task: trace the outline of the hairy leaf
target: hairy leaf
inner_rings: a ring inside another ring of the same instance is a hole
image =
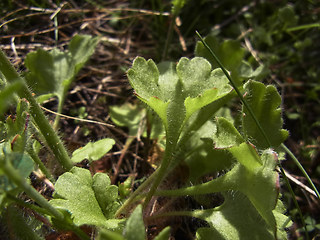
[[[92,178],[89,170],[76,167],[73,167],[70,172],[62,174],[58,179],[55,185],[54,199],[49,202],[54,206],[68,210],[72,215],[74,223],[78,225],[91,225],[100,226],[108,228],[117,228],[122,220],[112,219],[111,218],[115,212],[117,204],[117,194],[115,194],[115,188],[108,184],[110,183],[109,177],[106,174],[98,173]]]
[[[217,127],[213,137],[215,144],[215,148],[221,149],[224,148],[229,148],[236,145],[239,145],[244,142],[244,140],[240,134],[234,126],[230,121],[222,117],[216,119],[216,121]]]
[[[278,175],[274,170],[276,163],[276,156],[271,150],[266,150],[261,157],[261,160],[252,145],[245,143],[239,145],[242,149],[237,146],[232,147],[227,149],[232,149],[231,152],[240,163],[234,165],[232,169],[224,175],[208,182],[183,189],[171,190],[166,191],[173,193],[169,195],[196,195],[230,191],[239,191],[246,196],[259,214],[276,236],[277,226],[276,219],[273,213],[276,207],[279,192],[278,179]],[[159,195],[167,195],[165,191],[159,191]],[[252,165],[249,163],[255,163]]]
[[[147,60],[139,57],[134,60],[132,68],[128,72],[128,78],[138,97],[152,108],[159,115],[163,122],[167,131],[167,141],[176,142],[183,126],[191,115],[195,112],[216,100],[219,100],[230,92],[232,88],[228,85],[228,81],[220,69],[212,71],[209,62],[202,58],[192,58],[194,59],[181,58],[176,66],[172,63],[166,62],[159,64],[159,70],[152,60]]]
[[[97,37],[93,38],[89,35],[76,35],[70,41],[68,49],[72,56],[73,60],[75,64],[75,73],[73,74],[77,74],[78,72],[88,60],[94,52],[95,48],[98,43],[99,39]]]
[[[283,122],[281,116],[281,110],[279,107],[281,103],[281,98],[275,87],[270,85],[266,86],[261,83],[253,81],[249,81],[244,87],[246,92],[245,99],[253,111],[256,117],[267,136],[271,144],[271,146],[268,145],[268,143],[245,106],[243,106],[243,111],[244,115],[242,124],[244,132],[252,143],[259,149],[265,149],[271,147],[275,148],[279,146],[288,136],[288,132],[282,128]]]
[[[233,160],[230,153],[223,149],[217,149],[213,148],[214,145],[212,139],[211,140],[213,134],[216,129],[216,125],[211,121],[207,121],[200,129],[193,134],[189,141],[185,142],[185,149],[184,151],[185,155],[181,156],[185,161],[190,169],[189,173],[190,180],[194,181],[205,174],[214,173],[222,170],[229,169],[234,161]]]
[[[32,89],[34,91],[39,94],[55,93],[60,99],[64,93],[64,86],[68,84],[74,76],[74,71],[75,65],[72,57],[70,53],[66,52],[62,52],[58,49],[54,49],[49,52],[39,48],[36,52],[32,52],[27,55],[26,59],[25,64],[29,71],[29,72],[26,76],[27,83]]]
[[[275,239],[273,230],[261,217],[247,197],[239,192],[228,192],[223,195],[225,199],[223,204],[217,208],[205,210],[198,210],[194,211],[193,216],[206,220],[209,224],[211,228],[200,228],[197,232],[197,239],[219,239],[223,240],[258,239],[272,240]]]

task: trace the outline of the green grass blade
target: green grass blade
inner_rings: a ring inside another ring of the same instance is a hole
[[[300,163],[299,161],[291,151],[283,144],[281,144],[281,146],[284,150],[292,159],[297,166],[303,174],[309,183],[319,199],[320,199],[320,195],[319,192],[312,181],[303,167]]]

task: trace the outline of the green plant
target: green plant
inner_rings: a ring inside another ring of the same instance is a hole
[[[286,239],[286,228],[291,225],[291,220],[285,214],[285,208],[281,200],[278,167],[279,163],[278,154],[281,150],[283,141],[288,137],[288,132],[282,128],[282,122],[280,104],[281,98],[275,87],[258,82],[264,75],[263,67],[254,70],[248,62],[244,60],[244,51],[237,42],[229,41],[220,44],[221,56],[227,55],[231,48],[237,59],[223,58],[223,64],[227,65],[232,77],[221,63],[213,53],[213,60],[208,55],[208,45],[204,41],[197,43],[196,58],[181,58],[178,63],[170,62],[162,62],[157,65],[152,61],[137,56],[127,73],[130,83],[139,99],[148,106],[148,110],[129,104],[111,108],[111,118],[117,125],[129,127],[129,137],[125,145],[127,149],[139,131],[137,125],[144,121],[143,129],[141,134],[150,138],[162,138],[160,143],[165,145],[164,153],[158,168],[132,194],[127,193],[132,179],[119,188],[111,183],[109,176],[104,173],[96,173],[92,176],[89,170],[73,166],[85,159],[91,162],[99,159],[113,148],[115,141],[108,138],[91,143],[75,151],[70,158],[60,139],[43,114],[27,83],[36,82],[32,87],[43,93],[57,96],[61,106],[72,80],[89,56],[82,46],[74,47],[75,42],[70,42],[69,49],[72,53],[62,53],[55,50],[50,53],[39,50],[35,55],[30,54],[27,64],[30,71],[26,76],[27,82],[19,76],[1,51],[0,55],[0,69],[4,83],[0,96],[2,102],[17,102],[15,121],[9,116],[1,126],[2,141],[0,147],[1,204],[8,216],[12,215],[17,223],[22,221],[23,217],[16,206],[22,206],[46,217],[55,229],[73,231],[82,239],[91,239],[80,227],[86,224],[97,229],[96,239],[146,239],[146,229],[144,220],[151,221],[166,217],[188,216],[204,220],[208,225],[196,230],[196,239],[208,239],[212,238],[225,239]],[[54,156],[66,170],[55,182],[55,191],[51,200],[47,200],[26,181],[29,175],[34,170],[33,159],[50,178],[50,171],[37,160],[37,146],[30,133],[39,135],[52,150]],[[213,194],[222,200],[212,203],[207,203],[205,209],[163,212],[150,214],[151,199],[159,196],[164,197],[192,196],[200,205],[207,194]],[[179,185],[173,182],[168,190],[163,182],[171,180],[181,166],[187,166],[186,179],[180,179]],[[226,105],[238,95],[243,104],[241,110],[233,115]],[[169,239],[170,227],[165,227],[154,239]],[[19,197],[22,192],[35,201],[37,205],[23,202]],[[35,238],[42,238],[31,230],[31,226],[26,224],[22,227]],[[97,41],[85,36],[85,45],[95,46]],[[47,89],[46,75],[53,79],[49,89]],[[43,68],[36,67],[44,55]],[[62,75],[54,76],[58,73],[56,66],[64,70]],[[206,181],[204,177],[209,174],[216,176]],[[159,119],[150,114],[150,109],[158,115]],[[148,130],[148,123],[154,126]]]
[[[76,75],[93,53],[98,42],[98,38],[93,38],[88,35],[76,35],[70,42],[67,51],[61,51],[56,48],[50,51],[39,49],[35,52],[27,54],[25,63],[28,70],[29,70],[26,75],[26,81],[33,91],[37,94],[38,102],[42,103],[45,100],[53,96],[58,98],[58,112],[54,124],[54,128],[57,128],[64,103],[65,97],[70,86]]]

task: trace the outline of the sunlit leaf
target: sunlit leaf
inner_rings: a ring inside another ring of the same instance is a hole
[[[115,212],[116,200],[115,188],[110,185],[109,177],[103,173],[98,173],[92,177],[90,171],[83,168],[73,167],[70,172],[62,174],[58,179],[55,185],[54,199],[50,201],[53,206],[67,210],[71,213],[74,223],[78,225],[90,225],[101,226],[112,229],[117,227],[123,220],[112,219],[111,217]]]
[[[215,101],[220,99],[230,93],[231,89],[226,78],[220,70],[212,71],[209,62],[202,58],[192,58],[194,59],[181,58],[177,65],[167,62],[159,64],[159,70],[152,60],[147,60],[139,57],[134,60],[132,68],[128,72],[128,78],[138,97],[152,108],[159,116],[162,120],[167,131],[167,140],[174,142],[176,141],[181,131],[183,126],[191,115],[203,107]]]
[[[270,85],[266,86],[261,83],[253,81],[249,81],[244,87],[246,91],[245,99],[253,111],[259,123],[263,129],[272,145],[270,147],[268,143],[262,134],[256,123],[249,112],[245,106],[243,106],[243,111],[244,115],[242,124],[244,132],[252,143],[259,149],[265,149],[269,147],[277,148],[288,136],[288,132],[286,130],[282,129],[283,121],[281,117],[281,111],[280,107],[281,102],[281,98],[275,87]]]
[[[206,220],[209,224],[211,228],[201,228],[197,230],[197,239],[201,240],[212,239],[224,240],[259,239],[271,240],[275,239],[273,232],[273,229],[268,226],[245,195],[238,192],[230,192],[223,195],[225,199],[223,204],[217,208],[205,210],[197,210],[193,212],[193,216]]]
[[[83,147],[78,149],[73,152],[71,160],[74,162],[80,162],[85,159],[88,159],[90,162],[98,160],[102,157],[108,152],[109,152],[115,143],[114,139],[106,138],[100,140],[96,142],[90,142],[86,145]]]

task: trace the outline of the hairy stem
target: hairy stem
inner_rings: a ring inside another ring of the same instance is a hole
[[[44,138],[45,138],[47,143],[50,148],[63,168],[68,171],[72,168],[73,164],[61,140],[48,121],[42,111],[25,82],[17,93],[20,98],[25,98],[30,104],[30,113]],[[0,49],[0,70],[3,74],[8,82],[11,83],[18,79],[22,79],[12,65],[2,51]]]
[[[14,168],[9,160],[6,160],[4,157],[0,159],[0,166],[4,171],[7,177],[16,185],[21,189],[32,199],[44,209],[45,211],[38,211],[41,212],[47,212],[47,213],[60,221],[65,222],[66,226],[67,224],[77,236],[84,240],[89,240],[90,238],[78,227],[74,225],[70,225],[65,219],[64,215],[58,210],[49,203],[46,198],[45,198],[35,189],[23,178],[21,177],[19,172]],[[40,209],[35,209],[38,210]]]
[[[163,180],[166,174],[168,167],[170,163],[172,153],[171,151],[167,151],[167,148],[166,151],[158,172],[152,186],[151,187],[147,195],[143,204],[143,208],[145,209],[152,197],[155,193],[162,180]]]
[[[120,216],[122,212],[123,214],[131,204],[135,202],[137,197],[144,194],[141,193],[151,184],[157,174],[159,170],[157,170],[149,176],[146,181],[143,182],[130,196],[124,203],[117,211],[115,214],[115,216],[116,218]]]
[[[51,215],[60,220],[63,220],[64,218],[63,214],[52,206],[43,196],[30,185],[29,185],[25,179],[21,177],[19,172],[14,168],[9,160],[6,160],[4,154],[2,158],[0,161],[0,165],[6,174],[7,177],[16,185],[21,189],[31,198],[38,204],[49,212],[50,214]]]

